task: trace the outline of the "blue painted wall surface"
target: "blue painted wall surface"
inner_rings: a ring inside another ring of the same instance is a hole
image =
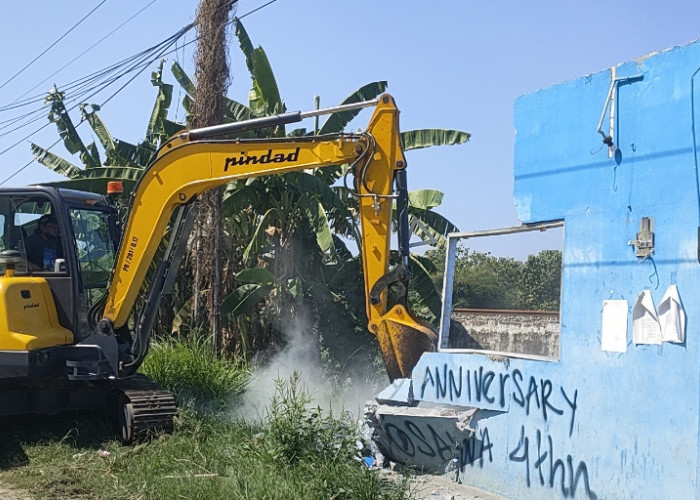
[[[698,477],[700,374],[700,268],[696,256],[700,207],[693,145],[691,79],[700,66],[700,43],[696,42],[616,66],[616,77],[643,75],[643,80],[620,86],[615,105],[617,157],[610,158],[596,130],[611,81],[611,69],[521,97],[516,103],[515,202],[522,222],[565,219],[561,322],[561,356],[558,362],[520,360],[494,361],[483,355],[435,353],[425,355],[413,373],[415,397],[423,400],[496,409],[478,423],[477,439],[463,449],[464,481],[517,498],[700,498]],[[639,292],[649,288],[657,307],[668,285],[677,285],[687,316],[685,344],[632,345],[632,307]],[[602,302],[607,299],[626,299],[629,305],[628,350],[623,354],[601,351]],[[639,260],[627,241],[636,239],[642,217],[654,217],[655,250],[651,259]],[[700,74],[695,79],[695,120],[700,120]]]

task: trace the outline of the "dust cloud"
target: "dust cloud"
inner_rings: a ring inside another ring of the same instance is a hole
[[[324,372],[322,352],[319,344],[318,335],[306,321],[299,321],[284,331],[286,342],[285,347],[271,357],[266,363],[255,368],[252,377],[245,392],[235,406],[234,412],[237,416],[250,420],[263,420],[275,393],[277,381],[289,381],[297,373],[299,377],[299,386],[311,399],[310,407],[318,406],[327,411],[332,410],[333,414],[348,413],[357,417],[361,412],[365,401],[373,399],[375,395],[389,383],[387,378],[372,384],[365,382],[369,370],[376,372],[378,368],[374,366],[344,366],[342,380],[338,380],[337,373]]]

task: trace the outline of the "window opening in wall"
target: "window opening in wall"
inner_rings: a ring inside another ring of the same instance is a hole
[[[450,234],[444,260],[443,305],[440,331],[439,350],[443,352],[468,352],[554,361],[559,360],[560,332],[560,310],[563,234],[563,221],[551,222],[470,232]],[[528,246],[538,249],[522,256],[523,238],[527,238]],[[488,251],[489,247],[499,247],[498,255]]]

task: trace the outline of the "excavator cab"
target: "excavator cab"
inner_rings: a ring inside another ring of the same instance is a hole
[[[4,325],[0,339],[0,378],[65,371],[63,362],[63,347],[77,343],[91,334],[87,319],[89,309],[105,294],[116,252],[115,212],[102,196],[70,190],[36,186],[24,188],[0,190],[0,252],[14,252],[14,257],[7,262],[0,258],[0,299],[4,306],[0,311]],[[34,358],[50,358],[54,362],[46,364],[31,364]],[[43,351],[44,356],[27,356],[26,352]],[[8,277],[8,267],[12,268]]]
[[[176,408],[173,396],[142,375],[120,380],[108,375],[115,372],[105,358],[105,351],[99,342],[92,342],[94,327],[89,320],[90,311],[97,308],[106,295],[119,242],[117,212],[102,195],[43,186],[0,189],[0,415],[38,413],[42,414],[84,409],[96,410],[113,417],[124,442],[128,442],[156,431],[171,429]]]

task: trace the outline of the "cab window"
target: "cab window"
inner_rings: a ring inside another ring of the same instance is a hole
[[[0,250],[18,250],[22,258],[22,262],[16,266],[16,272],[55,273],[66,273],[64,241],[61,236],[53,206],[46,197],[41,196],[3,195],[0,199]]]
[[[98,295],[102,295],[110,276],[115,259],[115,246],[110,236],[108,214],[102,211],[90,209],[76,209],[69,210],[70,219],[72,224],[74,233],[76,254],[81,276],[82,286],[85,290],[94,290]]]

